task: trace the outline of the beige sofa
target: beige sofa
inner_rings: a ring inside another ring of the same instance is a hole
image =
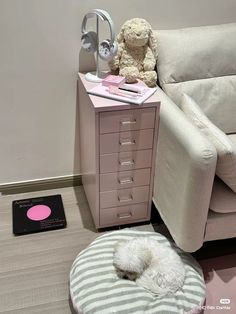
[[[204,241],[236,237],[236,133],[236,90],[236,23],[223,25],[199,27],[177,30],[169,30],[155,31],[158,44],[158,59],[157,66],[159,79],[161,87],[158,91],[161,101],[160,126],[157,153],[153,201],[176,243],[186,251],[193,252],[200,248]]]

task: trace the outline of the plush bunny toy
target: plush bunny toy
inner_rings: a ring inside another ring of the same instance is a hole
[[[156,86],[157,78],[157,74],[154,70],[156,63],[157,56],[156,47],[156,41],[154,37],[152,29],[150,25],[146,20],[139,18],[133,18],[133,19],[126,21],[123,25],[119,34],[117,35],[118,51],[117,55],[109,63],[110,69],[113,71],[119,70],[119,75],[124,76],[127,83],[131,83],[136,82],[138,78],[142,80],[150,87]]]

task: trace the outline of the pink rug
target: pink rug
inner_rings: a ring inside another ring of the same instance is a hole
[[[203,269],[205,280],[207,287],[206,303],[204,309],[204,314],[210,314],[223,313],[236,314],[236,254],[233,254],[220,257],[203,260],[199,262]]]

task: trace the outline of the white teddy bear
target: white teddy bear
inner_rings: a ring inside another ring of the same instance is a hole
[[[154,37],[152,29],[150,25],[146,20],[139,18],[133,18],[133,19],[126,21],[123,25],[120,32],[117,36],[118,50],[117,54],[109,63],[110,69],[113,71],[119,70],[119,75],[124,76],[127,83],[133,83],[140,79],[146,83],[150,87],[156,86],[157,78],[157,74],[154,70],[156,63],[157,56],[156,47],[156,41]]]

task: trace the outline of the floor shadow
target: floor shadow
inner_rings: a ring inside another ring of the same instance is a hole
[[[236,254],[232,254],[232,255],[223,256],[214,258],[212,258],[200,261],[200,263],[203,269],[204,275],[206,282],[209,282],[213,280],[214,274],[218,274],[217,275],[220,279],[226,283],[230,281],[234,278],[236,278]]]
[[[86,198],[85,193],[81,194],[81,189],[80,189],[76,186],[75,185],[74,190],[74,191],[77,202],[79,213],[81,217],[84,228],[88,229],[94,232],[98,232],[97,231],[93,222],[88,203]],[[79,90],[78,85],[77,83],[76,92],[76,100],[75,121],[75,129],[74,150],[74,164],[73,171],[74,175],[80,174],[81,173],[80,152],[80,137],[79,116]]]
[[[174,241],[168,229],[164,223],[158,211],[153,203],[152,202],[151,217],[151,222],[153,226],[155,232],[157,232],[161,234],[167,238]]]
[[[233,239],[228,239],[220,240],[205,242],[201,248],[197,251],[191,254],[199,261],[201,260],[218,257],[234,254],[236,254],[236,238],[231,238]]]
[[[78,187],[74,187],[74,191],[76,199],[76,202],[78,206],[78,211],[82,221],[82,224],[84,228],[94,232],[97,233],[98,231],[95,226],[93,221],[92,214],[91,214],[88,202],[82,186]]]
[[[75,129],[74,148],[74,157],[73,174],[75,175],[80,174],[81,165],[80,164],[80,145],[79,120],[79,92],[78,83],[76,83],[76,99],[75,118]]]
[[[77,313],[74,308],[73,305],[70,294],[69,295],[68,300],[71,313],[72,314],[77,314]]]

